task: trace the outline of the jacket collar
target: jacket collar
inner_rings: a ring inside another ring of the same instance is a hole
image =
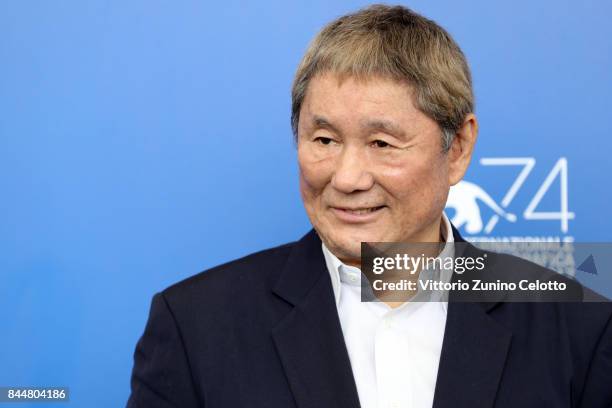
[[[279,296],[294,306],[299,304],[306,296],[317,282],[324,274],[326,266],[321,247],[321,241],[315,230],[311,229],[308,233],[303,236],[298,242],[293,245],[287,261],[273,290]]]

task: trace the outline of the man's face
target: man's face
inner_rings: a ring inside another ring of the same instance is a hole
[[[323,241],[334,254],[347,263],[358,265],[360,258],[360,242],[370,241],[438,242],[441,218],[451,181],[449,177],[449,155],[442,152],[441,131],[437,123],[418,110],[412,102],[411,86],[378,77],[362,81],[350,77],[341,82],[332,74],[323,74],[312,79],[300,111],[298,137],[298,154],[301,194],[310,220]]]

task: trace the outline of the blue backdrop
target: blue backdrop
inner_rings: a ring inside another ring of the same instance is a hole
[[[330,19],[366,4],[358,1],[250,2],[63,0],[54,1],[6,0],[0,3],[0,238],[0,386],[69,386],[73,407],[121,407],[127,399],[134,346],[143,330],[152,294],[198,271],[251,252],[298,238],[310,228],[299,198],[296,158],[289,123],[291,78],[311,36]],[[612,3],[605,1],[414,1],[405,4],[439,22],[451,32],[464,50],[472,67],[481,129],[473,164],[466,177],[518,220],[510,223],[489,207],[482,206],[482,227],[470,235],[497,237],[519,236],[552,237],[580,241],[609,241],[612,222],[609,217],[612,90]]]

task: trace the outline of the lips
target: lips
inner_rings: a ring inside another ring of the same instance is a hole
[[[331,207],[332,212],[338,220],[344,223],[355,224],[360,224],[372,222],[379,218],[382,211],[387,206],[374,206],[372,207]]]
[[[365,214],[371,213],[375,211],[379,210],[384,207],[382,206],[378,206],[374,207],[369,207],[349,208],[335,207],[335,209],[343,211],[352,214],[360,215]]]

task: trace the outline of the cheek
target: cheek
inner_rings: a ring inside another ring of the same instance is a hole
[[[300,192],[302,200],[307,209],[307,210],[311,207],[315,197],[317,195],[316,190],[307,180],[304,175],[305,174],[300,170],[299,182]]]
[[[408,166],[400,166],[388,169],[381,173],[380,181],[385,188],[396,200],[400,207],[413,206],[423,207],[425,203],[434,204],[439,198],[446,188],[448,183],[448,170],[446,167],[446,163],[441,160],[420,161],[415,160]]]
[[[319,194],[330,181],[333,173],[333,166],[330,160],[318,160],[313,158],[311,154],[302,150],[298,150],[298,161],[300,173],[300,187],[304,199]]]

